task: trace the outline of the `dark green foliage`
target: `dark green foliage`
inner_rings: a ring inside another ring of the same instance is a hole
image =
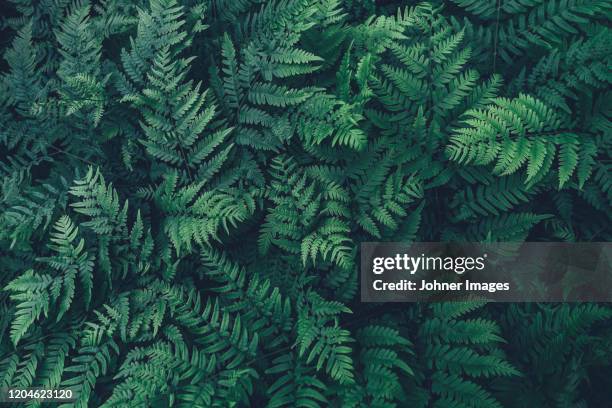
[[[1,6],[0,125],[0,387],[75,388],[78,400],[65,406],[144,407],[545,407],[608,406],[612,372],[612,310],[605,304],[533,304],[487,305],[477,302],[390,305],[360,304],[358,287],[359,243],[369,241],[610,241],[611,236],[612,45],[609,0],[492,1],[472,0],[431,3],[345,0],[107,0],[43,1],[13,0]]]

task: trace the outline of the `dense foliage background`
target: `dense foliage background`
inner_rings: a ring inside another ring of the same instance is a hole
[[[359,302],[357,267],[360,241],[611,241],[612,121],[610,0],[455,0],[445,3],[339,0],[100,0],[13,0],[2,4],[0,92],[0,387],[76,388],[80,394],[75,406],[434,407],[603,407],[612,405],[612,307],[593,304],[363,304]]]

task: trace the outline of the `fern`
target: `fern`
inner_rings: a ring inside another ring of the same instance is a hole
[[[0,388],[72,389],[75,397],[65,407],[403,407],[608,406],[612,340],[610,308],[604,304],[489,304],[478,302],[390,304],[359,302],[359,256],[362,242],[608,242],[611,238],[612,181],[610,174],[611,101],[609,0],[415,2],[334,0],[157,0],[13,1],[2,3],[0,67]],[[45,406],[44,401],[28,400],[24,407]]]
[[[33,323],[43,315],[48,315],[50,303],[52,295],[58,296],[58,283],[49,275],[45,274],[43,275],[37,274],[32,270],[28,270],[20,276],[9,283],[4,289],[11,292],[11,301],[19,302],[16,307],[15,316],[11,326],[11,331],[10,335],[12,342],[16,345],[19,341],[26,333]]]
[[[558,160],[558,172],[559,188],[563,187],[574,173],[578,162],[578,135],[564,130],[555,114],[541,102],[524,94],[515,99],[509,100],[501,98],[495,100],[495,105],[486,110],[473,110],[465,113],[468,117],[464,122],[471,127],[458,128],[447,149],[450,158],[460,163],[472,163],[480,165],[495,164],[493,172],[500,175],[511,175],[527,164],[527,174],[525,181],[531,184],[543,178],[551,169],[555,155]],[[549,137],[535,137],[543,133]]]
[[[325,368],[325,372],[341,384],[354,382],[353,361],[349,354],[351,349],[347,344],[353,341],[348,331],[339,327],[336,315],[342,312],[351,312],[339,302],[326,301],[314,293],[306,294],[304,307],[298,316],[297,327],[297,334],[299,347],[298,355],[306,360],[306,363],[316,362],[316,370]]]
[[[70,308],[75,292],[75,282],[77,274],[83,289],[83,298],[86,308],[91,303],[93,284],[93,273],[94,257],[89,255],[84,249],[85,243],[84,239],[77,240],[78,229],[66,215],[58,220],[54,226],[55,232],[50,233],[50,248],[58,255],[47,258],[42,258],[41,261],[47,263],[54,269],[61,271],[62,277],[60,301],[57,320],[60,320],[64,313]]]
[[[270,400],[265,407],[271,408],[287,406],[304,407],[321,407],[328,402],[324,394],[326,388],[325,384],[314,376],[310,369],[302,363],[295,361],[295,356],[291,354],[287,354],[276,358],[272,363],[273,365],[265,372],[270,375],[279,374],[283,374],[268,388],[267,392],[270,396]]]
[[[494,350],[503,339],[499,336],[500,330],[499,326],[493,322],[482,319],[468,319],[466,315],[481,307],[483,304],[469,303],[440,303],[431,307],[431,316],[423,325],[419,334],[426,355],[427,367],[430,373],[431,388],[424,390],[426,394],[414,393],[421,398],[416,404],[421,407],[430,402],[435,405],[456,404],[467,404],[473,406],[484,406],[499,407],[503,406],[495,398],[490,391],[479,385],[476,379],[480,377],[514,377],[520,372]]]
[[[205,191],[197,197],[204,183],[193,184],[175,191],[173,187],[177,179],[176,172],[159,187],[159,193],[156,197],[161,210],[167,214],[164,230],[177,251],[184,247],[190,251],[194,242],[200,245],[209,245],[212,240],[219,240],[219,234],[223,231],[229,233],[229,227],[236,227],[238,223],[245,221],[255,211],[255,202],[251,193],[232,188],[216,191]]]

